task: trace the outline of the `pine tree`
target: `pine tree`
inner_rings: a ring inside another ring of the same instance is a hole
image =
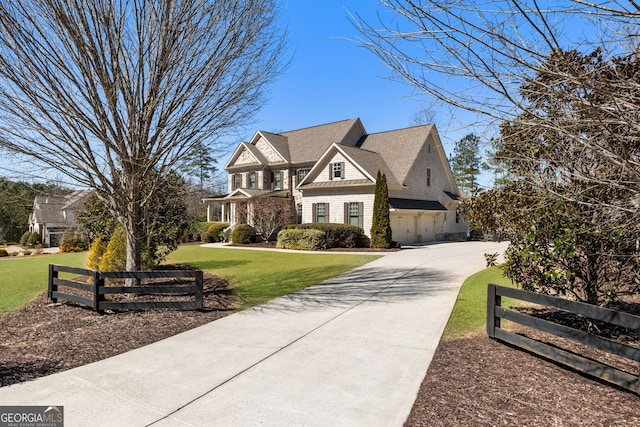
[[[484,167],[479,151],[480,138],[476,135],[472,133],[463,137],[456,145],[451,161],[452,171],[458,186],[462,189],[470,193],[474,192],[478,187],[478,178],[481,171]]]
[[[370,248],[390,248],[392,240],[392,234],[390,225],[389,212],[388,187],[387,186],[386,175],[378,171],[376,183],[374,199],[373,216],[372,222]]]

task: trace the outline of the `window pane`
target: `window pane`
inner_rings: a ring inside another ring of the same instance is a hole
[[[359,226],[359,203],[357,202],[350,202],[349,205],[349,224],[357,226]]]
[[[333,174],[334,178],[341,178],[342,174],[341,169],[341,163],[333,163]]]

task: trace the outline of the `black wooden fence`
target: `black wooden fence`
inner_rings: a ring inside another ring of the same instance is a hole
[[[501,307],[501,297],[503,296],[577,314],[593,320],[625,328],[638,338],[637,344],[640,345],[640,316],[634,315],[575,301],[489,284],[488,289],[487,314],[487,332],[489,336],[547,358],[581,372],[635,392],[640,394],[640,348],[611,338],[596,335],[568,326]],[[500,328],[502,318],[537,330],[610,353],[635,362],[636,372],[632,373],[555,346]]]
[[[100,272],[92,270],[49,264],[48,296],[51,301],[56,302],[60,299],[70,301],[93,308],[97,313],[105,310],[146,310],[157,309],[198,310],[203,308],[203,272],[199,270],[172,270],[121,272]],[[161,279],[163,278],[193,278],[186,283],[154,283],[135,286],[105,286],[105,279]],[[136,298],[128,300],[107,299],[104,295],[117,295],[124,294],[134,295]],[[68,273],[78,276],[84,276],[83,281],[76,278],[64,279],[59,277],[59,273]],[[152,296],[157,299],[149,298],[145,301],[147,296]],[[192,299],[184,301],[184,297]]]

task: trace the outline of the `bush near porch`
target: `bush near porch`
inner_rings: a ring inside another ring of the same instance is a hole
[[[286,226],[278,234],[278,240],[277,247],[288,249],[315,250],[322,250],[334,248],[365,248],[369,246],[369,239],[364,233],[363,229],[354,225],[330,223],[306,223]]]

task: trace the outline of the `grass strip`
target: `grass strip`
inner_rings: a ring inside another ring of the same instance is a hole
[[[487,285],[490,283],[511,287],[516,287],[510,280],[502,275],[502,270],[498,267],[491,267],[474,274],[466,279],[461,288],[451,315],[443,333],[443,338],[448,339],[453,339],[479,335],[485,333],[486,326],[487,304]],[[503,298],[503,306],[513,306],[514,300],[507,298]]]

